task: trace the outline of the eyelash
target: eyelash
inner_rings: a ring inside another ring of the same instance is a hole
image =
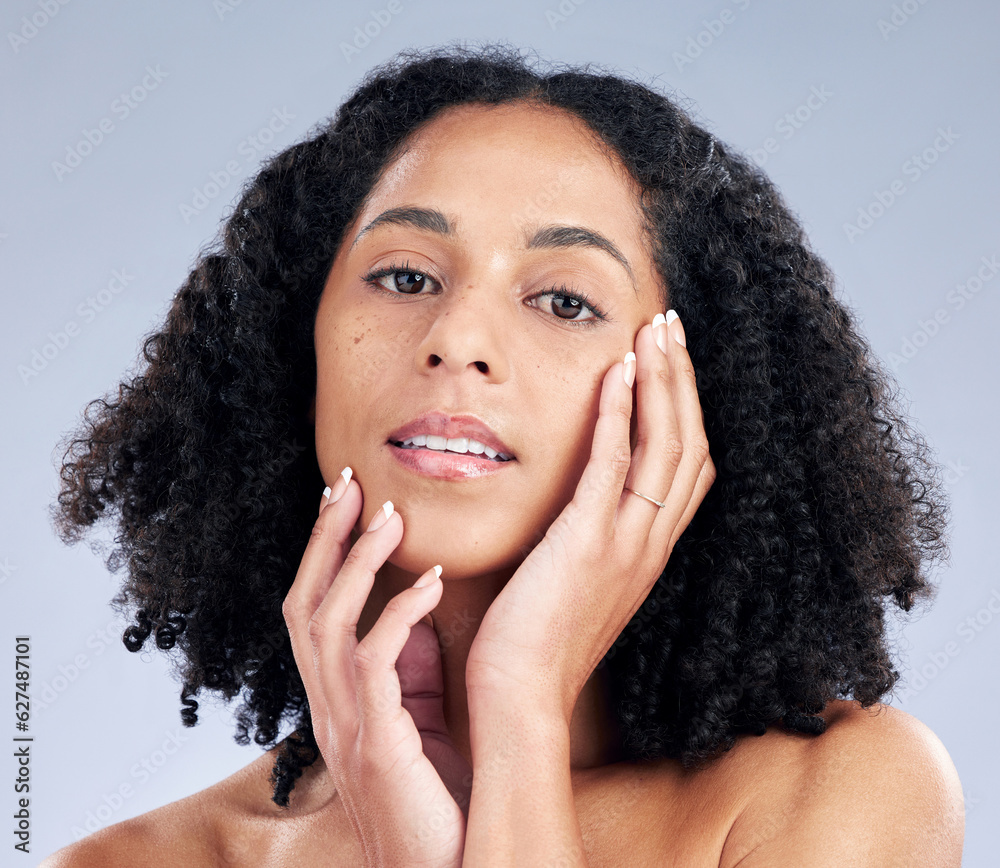
[[[591,310],[596,318],[589,320],[572,320],[553,316],[563,322],[579,327],[593,326],[608,319],[603,310],[584,293],[561,285],[532,296],[531,300],[547,295],[567,298],[581,303]],[[407,262],[400,266],[394,263],[366,274],[362,279],[374,289],[394,295],[409,295],[385,289],[377,280],[396,273],[404,273],[414,275],[419,275],[429,280],[435,280],[424,272],[409,267]]]

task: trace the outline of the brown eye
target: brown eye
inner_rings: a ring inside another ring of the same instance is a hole
[[[423,288],[426,277],[422,274],[418,272],[406,271],[396,271],[392,273],[394,287],[399,291],[405,293],[413,293],[418,292]]]
[[[606,315],[602,312],[598,306],[585,295],[565,286],[555,287],[534,297],[535,306],[574,326],[591,326],[607,319]],[[579,315],[584,312],[584,316]]]
[[[562,295],[553,295],[552,309],[558,317],[566,319],[574,319],[583,307],[582,303],[577,299]]]
[[[416,271],[404,266],[394,264],[372,272],[362,277],[365,282],[393,294],[401,294],[418,295],[425,288],[432,279],[422,272]]]

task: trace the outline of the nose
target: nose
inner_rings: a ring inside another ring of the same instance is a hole
[[[426,373],[439,369],[464,377],[471,369],[473,378],[482,374],[489,383],[505,382],[509,374],[507,355],[504,349],[505,324],[501,305],[497,304],[492,290],[484,285],[470,285],[464,290],[445,294],[434,307],[426,332],[417,349],[416,361],[419,370]]]

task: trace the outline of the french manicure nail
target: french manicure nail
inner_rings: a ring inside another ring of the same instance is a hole
[[[667,349],[666,339],[667,329],[665,322],[665,316],[661,313],[657,313],[654,317],[652,323],[652,327],[655,341],[662,352],[666,355]]]
[[[413,587],[418,588],[428,586],[438,579],[439,579],[443,568],[439,565],[435,565],[433,568],[434,574],[430,575],[429,573],[422,576],[416,581]]]
[[[626,355],[624,359],[623,375],[626,385],[631,389],[634,381],[636,370],[636,357],[633,351],[629,351]]]
[[[333,488],[333,492],[328,488],[326,493],[329,497],[329,503],[336,503],[343,495],[346,491],[353,472],[349,466],[343,469],[338,480]]]
[[[386,523],[393,512],[393,505],[391,501],[386,501],[373,518],[367,529],[367,533],[376,530]]]
[[[674,337],[678,343],[685,347],[686,347],[686,338],[682,323],[679,320],[678,314],[672,309],[667,312],[665,320],[668,328],[674,320],[678,320],[678,326],[674,330]]]

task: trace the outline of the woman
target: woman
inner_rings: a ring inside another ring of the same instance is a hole
[[[945,503],[925,447],[894,406],[891,385],[831,290],[834,280],[767,179],[657,92],[614,76],[580,70],[540,71],[505,46],[406,54],[371,72],[328,125],[273,159],[243,193],[217,250],[203,256],[178,294],[164,329],[145,342],[146,369],[93,411],[66,455],[57,519],[64,539],[75,540],[110,507],[119,515],[121,548],[109,565],[129,567],[118,604],[136,609],[125,645],[182,649],[184,722],[193,726],[202,688],[242,697],[237,740],[272,748],[249,767],[203,792],[100,832],[55,855],[46,865],[117,864],[156,850],[158,864],[322,865],[960,865],[964,819],[958,775],[937,737],[909,715],[878,703],[897,680],[883,635],[886,600],[906,610],[930,592],[925,566],[944,552]],[[284,719],[299,728],[275,747]]]

